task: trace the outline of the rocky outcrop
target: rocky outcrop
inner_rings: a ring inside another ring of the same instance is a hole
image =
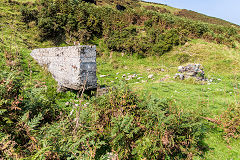
[[[72,46],[70,47],[64,47],[46,48],[36,49],[32,51],[31,55],[41,66],[46,67],[53,77],[58,83],[59,91],[63,91],[65,89],[81,90],[84,86],[87,89],[97,88],[96,65],[96,46]]]
[[[205,80],[204,76],[205,76],[203,68],[201,65],[202,64],[190,64],[186,66],[180,66],[179,65],[178,70],[180,73],[175,74],[175,78],[179,78],[179,79],[183,80],[187,78],[192,77],[196,78],[198,80]]]

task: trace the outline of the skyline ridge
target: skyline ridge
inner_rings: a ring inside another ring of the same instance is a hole
[[[238,25],[240,25],[240,18],[236,15],[240,15],[240,10],[236,7],[239,6],[240,6],[240,1],[234,0],[227,0],[229,1],[223,0],[215,0],[209,1],[205,0],[199,1],[181,0],[175,1],[177,0],[144,0],[142,1],[148,2],[152,2],[156,3],[165,4],[171,7],[182,9],[185,9],[197,12],[212,17],[218,18],[232,23]]]

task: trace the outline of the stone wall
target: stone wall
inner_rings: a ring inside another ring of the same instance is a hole
[[[81,90],[85,84],[87,90],[88,89],[97,88],[96,65],[96,46],[71,46],[69,47],[64,47],[46,48],[36,49],[32,51],[31,56],[42,66],[46,67],[52,75],[53,77],[58,83],[60,89],[67,88],[77,90]]]

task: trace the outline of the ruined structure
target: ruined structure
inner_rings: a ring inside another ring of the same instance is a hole
[[[192,77],[196,78],[196,79],[201,81],[205,80],[205,75],[204,70],[201,64],[189,64],[186,66],[180,66],[179,65],[178,70],[180,73],[175,74],[175,78],[181,78],[179,79],[183,80],[187,78]]]
[[[60,91],[67,89],[81,90],[84,86],[87,89],[92,89],[97,88],[96,65],[96,46],[72,46],[70,47],[64,47],[46,48],[36,49],[32,51],[31,56],[42,66],[47,68],[52,75],[54,79],[58,82],[59,90]]]

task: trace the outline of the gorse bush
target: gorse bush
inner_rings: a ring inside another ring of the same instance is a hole
[[[38,11],[36,11],[30,7],[29,9],[25,7],[22,11],[23,21],[27,22],[34,19],[40,31],[40,35],[43,39],[62,40],[70,44],[77,42],[87,44],[92,42],[97,39],[103,38],[106,45],[111,51],[125,52],[129,54],[135,53],[146,56],[151,55],[161,55],[170,50],[173,46],[185,43],[190,38],[201,38],[231,47],[235,47],[235,41],[239,41],[239,28],[234,26],[225,26],[206,23],[176,16],[170,13],[161,13],[157,11],[150,10],[144,9],[146,8],[129,7],[124,11],[118,11],[115,7],[111,7],[112,2],[107,2],[111,6],[98,6],[92,3],[87,3],[82,1],[68,0],[51,0],[45,1],[41,0],[38,4]],[[158,31],[154,34],[149,34],[150,32],[155,33],[152,31]],[[126,1],[126,5],[131,3]]]
[[[180,39],[179,35],[176,30],[172,29],[173,30],[168,30],[164,32],[159,32],[159,30],[155,29],[152,28],[148,30],[146,35],[140,36],[139,35],[143,31],[138,31],[136,27],[134,26],[130,26],[125,28],[121,31],[113,31],[109,38],[105,39],[105,43],[107,44],[108,48],[114,51],[129,53],[134,54],[132,53],[137,53],[140,55],[146,56],[151,55],[161,55],[168,51],[174,46],[180,44]]]

